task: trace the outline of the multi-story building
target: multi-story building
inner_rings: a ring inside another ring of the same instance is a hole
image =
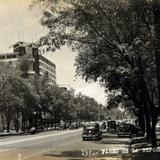
[[[26,56],[28,61],[29,61],[29,68],[27,72],[28,76],[31,77],[31,76],[36,74],[40,76],[45,75],[47,75],[49,80],[52,85],[56,84],[56,65],[51,61],[42,55],[41,56],[38,52],[38,48],[35,43],[18,42],[13,45],[13,52],[7,53],[0,53],[0,62],[5,62],[9,63],[14,67],[16,67],[19,63],[22,57],[22,56]],[[0,131],[2,131],[3,130],[4,118],[0,112]],[[13,126],[13,122],[11,122],[11,129]],[[5,125],[4,127],[6,127]]]
[[[44,75],[46,72],[48,74],[49,80],[51,83],[55,84],[56,82],[56,65],[46,58],[44,56],[40,55],[39,58],[39,73],[40,75]]]
[[[13,52],[18,54],[18,56],[19,58],[26,55],[28,60],[29,60],[29,67],[28,74],[31,75],[38,74],[39,76],[39,59],[38,48],[34,43],[18,42],[14,44],[13,47]]]
[[[50,82],[52,83],[50,84],[55,84],[56,82],[56,65],[51,61],[38,53],[38,48],[34,43],[18,42],[13,45],[13,52],[11,53],[4,53],[0,54],[0,61],[3,61],[11,63],[14,67],[18,63],[20,58],[26,54],[29,61],[29,67],[28,74],[31,75],[37,74],[38,75],[42,75],[47,74]]]
[[[18,57],[18,54],[16,53],[1,53],[0,56],[0,61],[8,62],[12,64],[14,66],[16,66]]]

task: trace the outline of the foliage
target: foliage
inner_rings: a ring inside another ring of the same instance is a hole
[[[160,106],[160,59],[159,55],[160,47],[160,13],[160,2],[156,0],[151,1],[143,0],[139,1],[125,0],[112,0],[114,1],[106,0],[79,0],[75,1],[69,0],[60,1],[48,0],[34,0],[35,4],[39,4],[41,3],[46,4],[44,9],[43,16],[41,20],[41,24],[49,29],[49,33],[40,39],[40,45],[47,46],[47,50],[54,50],[67,43],[67,44],[71,46],[73,50],[78,50],[79,54],[76,59],[77,74],[83,77],[87,81],[91,79],[96,81],[100,81],[105,87],[111,91],[114,90],[122,90],[122,95],[127,95],[133,103],[139,114],[139,119],[146,123],[147,137],[152,139],[152,146],[156,147],[155,134],[155,127],[158,115],[156,106]]]
[[[19,68],[22,73],[22,77],[25,77],[23,78],[27,77],[28,72],[29,70],[30,64],[29,59],[29,55],[23,55],[19,60]]]
[[[9,131],[9,126],[11,121],[17,113],[18,113],[24,109],[23,106],[25,106],[27,104],[27,100],[32,96],[28,96],[31,94],[29,89],[27,85],[21,77],[20,79],[20,75],[17,69],[16,71],[10,64],[5,63],[1,63],[0,78],[0,105],[1,113],[5,115],[7,122],[7,131]]]
[[[77,122],[87,120],[98,120],[100,117],[100,113],[102,118],[106,117],[102,115],[102,110],[103,106],[98,104],[94,99],[86,96],[80,95],[75,96],[73,90],[68,90],[64,88],[53,85],[50,84],[47,77],[47,74],[40,76],[36,75],[27,79],[21,78],[21,72],[17,69],[13,68],[11,64],[7,63],[1,63],[0,78],[0,113],[5,116],[7,123],[7,129],[9,132],[10,126],[10,122],[13,121],[18,122],[19,116],[22,115],[22,130],[25,131],[26,123],[29,122],[30,127],[34,125],[36,127],[40,126],[43,127],[46,123],[52,125],[54,123],[58,123],[62,120],[65,122],[72,122],[76,121]]]

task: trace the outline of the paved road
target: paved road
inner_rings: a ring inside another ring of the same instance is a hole
[[[101,160],[105,160],[105,157],[110,157],[110,160],[112,159],[117,160],[121,159],[121,157],[117,156],[113,158],[112,150],[114,152],[118,150],[118,151],[124,149],[123,151],[128,148],[128,144],[124,144],[130,140],[128,138],[122,139],[117,138],[116,136],[114,137],[109,137],[109,135],[104,136],[103,140],[101,141],[82,141],[81,134],[82,130],[80,128],[79,130],[63,131],[54,131],[36,134],[36,135],[15,136],[9,137],[4,137],[0,139],[0,160],[56,160],[54,159],[59,160],[63,159],[68,160],[74,160],[79,159],[77,160],[85,159],[89,157],[92,159],[100,159],[98,158],[99,156]],[[119,140],[119,144],[115,143],[113,142],[118,142]]]

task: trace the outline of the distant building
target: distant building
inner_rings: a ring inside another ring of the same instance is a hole
[[[67,90],[71,90],[73,88],[69,85],[71,84],[59,84],[59,87],[62,88],[63,88]]]
[[[2,61],[11,63],[13,66],[16,66],[18,57],[18,54],[16,53],[1,53],[0,56],[0,63]]]
[[[39,57],[39,73],[40,75],[44,75],[46,72],[48,74],[49,80],[51,83],[55,84],[56,82],[56,65],[52,62],[43,56],[41,54]]]
[[[20,57],[25,56],[23,55],[28,55],[29,61],[29,69],[28,74],[31,75],[37,74],[38,75],[42,75],[47,74],[50,82],[52,83],[50,84],[56,84],[56,65],[51,61],[38,53],[38,48],[35,43],[18,42],[13,45],[13,52],[11,53],[4,53],[0,54],[0,61],[8,62],[12,64],[15,67],[18,62]]]
[[[56,84],[56,66],[53,62],[46,58],[42,55],[40,55],[38,51],[38,47],[34,43],[18,42],[13,45],[13,52],[7,53],[0,53],[0,62],[5,62],[10,63],[15,68],[20,61],[20,58],[26,54],[29,61],[29,66],[28,75],[31,76],[36,74],[40,76],[45,75],[47,75],[49,80],[52,85]],[[3,127],[6,128],[6,123],[4,118],[0,113],[0,132],[3,131]],[[11,130],[14,126],[13,125],[13,120],[11,123]],[[5,126],[2,125],[4,124]]]

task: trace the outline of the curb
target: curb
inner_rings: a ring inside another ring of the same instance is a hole
[[[21,132],[23,133],[8,133],[0,134],[0,137],[4,137],[7,136],[5,137],[10,136],[23,135],[28,134],[23,132]]]

